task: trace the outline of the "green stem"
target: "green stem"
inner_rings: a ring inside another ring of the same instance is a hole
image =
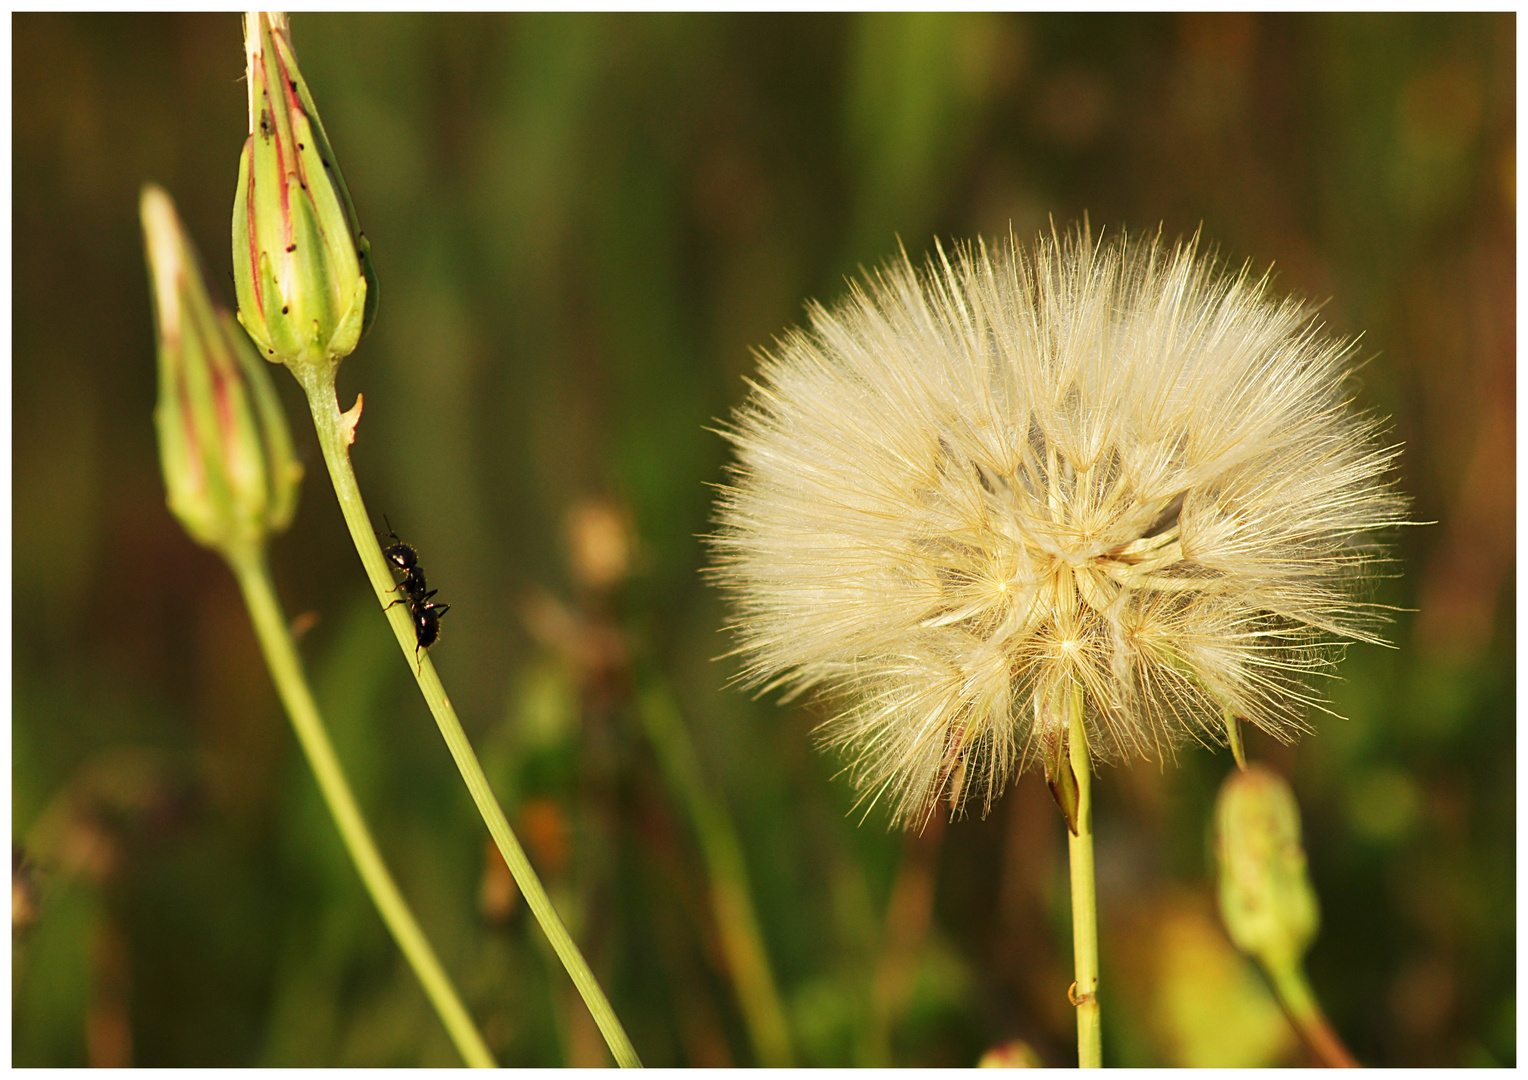
[[[495,1061],[382,860],[345,777],[303,673],[300,659],[271,580],[263,548],[241,553],[226,553],[238,580],[274,682],[330,812],[353,861],[382,918],[411,966],[467,1065],[493,1069]]]
[[[1297,959],[1282,963],[1264,965],[1285,1012],[1317,1058],[1327,1067],[1340,1068],[1356,1068],[1361,1067],[1327,1020],[1307,982],[1301,963]]]
[[[638,707],[669,787],[680,797],[698,837],[710,879],[713,912],[751,1040],[761,1067],[791,1067],[793,1060],[789,1030],[755,912],[741,844],[726,808],[706,789],[695,752],[676,704],[662,686],[650,685],[639,694]]]
[[[1101,1066],[1101,1032],[1098,993],[1098,938],[1091,795],[1091,763],[1084,721],[1083,693],[1080,686],[1073,686],[1068,704],[1069,723],[1068,744],[1070,765],[1076,781],[1078,803],[1076,833],[1069,836],[1075,976],[1076,981],[1072,993],[1077,1015],[1079,1068],[1097,1068]]]
[[[340,412],[335,392],[334,369],[294,368],[306,392],[322,452],[344,517],[368,577],[390,623],[465,784],[521,892],[590,1011],[618,1066],[641,1067],[639,1060],[623,1028],[588,965],[552,905],[543,886],[508,823],[427,653],[417,649],[414,626],[405,605],[396,604],[396,584],[384,559],[354,476],[348,452],[358,414],[348,419]]]

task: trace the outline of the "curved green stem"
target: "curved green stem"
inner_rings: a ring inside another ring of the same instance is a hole
[[[1091,763],[1084,721],[1083,693],[1080,685],[1072,688],[1068,703],[1069,724],[1068,741],[1069,761],[1077,787],[1076,832],[1069,835],[1075,978],[1072,995],[1077,1012],[1079,1068],[1101,1067],[1101,1032],[1098,993],[1098,939],[1091,796]]]
[[[1301,1036],[1324,1066],[1336,1068],[1357,1068],[1361,1066],[1331,1026],[1310,988],[1299,959],[1291,958],[1285,962],[1264,964],[1282,1006]]]
[[[304,675],[301,662],[272,583],[263,548],[242,553],[226,553],[242,591],[263,652],[279,694],[344,843],[381,916],[411,966],[466,1063],[473,1067],[495,1068],[494,1059],[381,858],[337,758]]]
[[[405,605],[394,604],[396,584],[387,566],[357,485],[348,450],[359,415],[359,398],[354,416],[341,415],[335,392],[334,369],[294,368],[306,393],[324,458],[344,517],[368,577],[390,623],[465,784],[521,892],[590,1011],[617,1063],[623,1067],[641,1067],[639,1060],[623,1028],[588,965],[552,905],[540,881],[506,819],[428,655],[417,649],[415,630]]]

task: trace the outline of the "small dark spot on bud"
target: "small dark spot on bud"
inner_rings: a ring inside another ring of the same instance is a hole
[[[322,164],[325,169],[329,168],[330,164],[327,160],[321,159]]]
[[[268,349],[268,354],[273,355],[274,355],[274,351],[273,347]]]
[[[282,315],[288,314],[289,310],[289,306],[283,306],[282,311]]]
[[[301,151],[305,149],[305,145],[299,141],[298,145],[298,149]]]
[[[290,86],[292,91],[296,92],[298,88],[295,80],[289,80]]]
[[[286,252],[289,253],[296,251],[297,246],[295,243],[286,247]]]

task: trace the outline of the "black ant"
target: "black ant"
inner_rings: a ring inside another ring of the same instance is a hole
[[[416,650],[427,649],[439,639],[439,619],[450,609],[450,605],[436,603],[431,599],[438,590],[427,590],[426,579],[419,565],[416,550],[399,539],[384,514],[384,522],[389,526],[389,537],[395,542],[384,550],[384,557],[392,570],[404,576],[394,589],[403,593],[402,597],[387,606],[402,603],[408,605],[416,633]]]

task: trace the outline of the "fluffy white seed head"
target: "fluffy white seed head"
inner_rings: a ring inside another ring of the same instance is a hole
[[[1384,559],[1371,534],[1399,521],[1405,504],[1383,478],[1398,449],[1378,445],[1379,422],[1350,408],[1350,347],[1323,333],[1304,304],[1268,297],[1265,282],[1225,275],[1190,242],[1168,251],[1155,241],[1095,243],[1085,228],[1065,239],[1044,238],[1028,256],[1014,244],[938,255],[920,276],[903,255],[832,309],[812,308],[810,330],[791,331],[764,360],[761,380],[726,432],[738,455],[720,499],[713,576],[732,596],[745,676],[756,686],[822,693],[833,711],[823,737],[846,752],[855,781],[869,801],[886,800],[897,820],[914,821],[941,800],[992,799],[1019,769],[1066,742],[1066,702],[1082,687],[1089,747],[1100,758],[1165,757],[1186,738],[1223,743],[1229,714],[1287,741],[1306,727],[1306,708],[1319,705],[1304,677],[1331,667],[1344,639],[1373,641],[1377,612],[1353,594],[1365,570]]]

